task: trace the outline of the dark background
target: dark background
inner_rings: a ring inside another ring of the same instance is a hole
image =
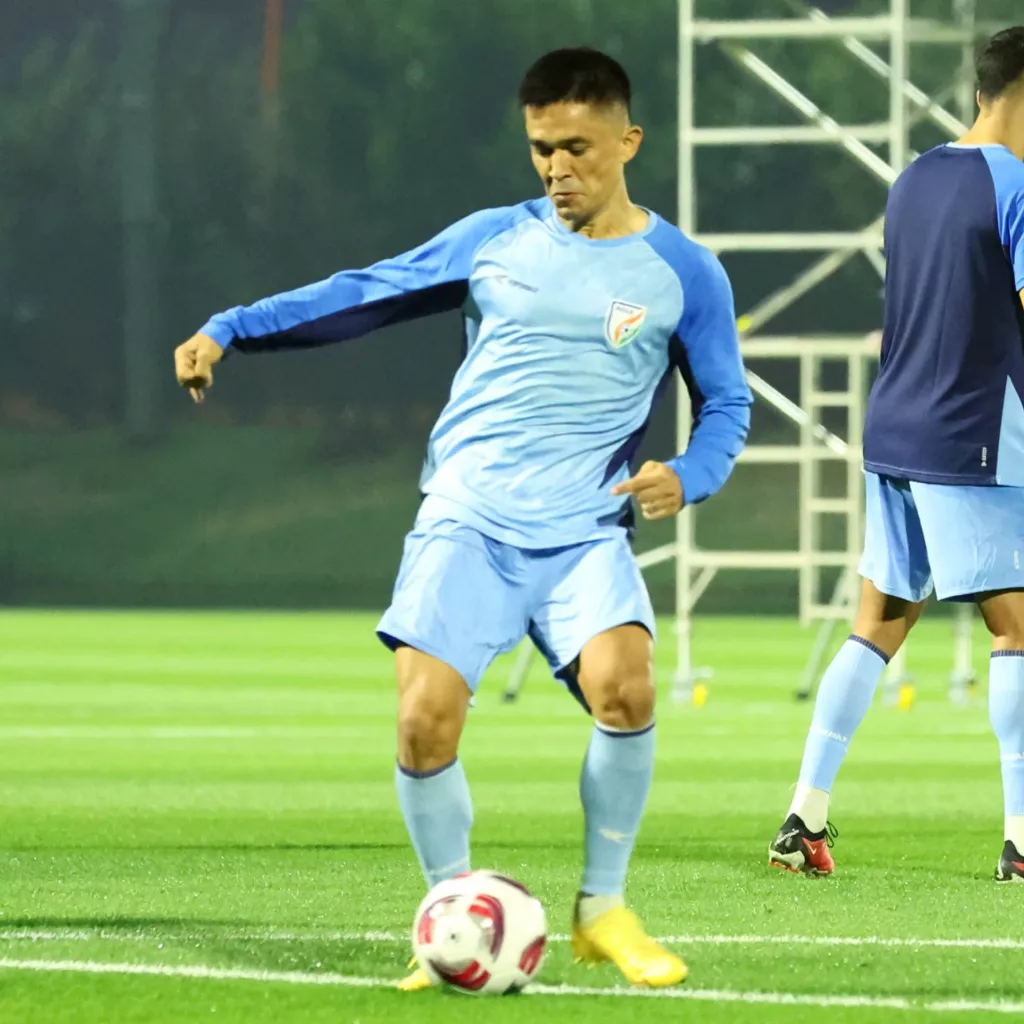
[[[538,194],[513,96],[522,72],[542,51],[566,44],[594,44],[622,60],[634,79],[636,117],[648,134],[629,176],[634,200],[675,216],[676,18],[672,0],[286,0],[278,72],[260,83],[266,36],[264,0],[6,0],[0,35],[0,590],[5,604],[379,606],[386,601],[404,533],[415,511],[418,460],[459,358],[460,330],[455,315],[407,325],[329,350],[229,360],[204,408],[196,410],[174,385],[170,352],[214,311],[410,248],[469,211]],[[875,219],[884,204],[884,188],[835,147],[785,147],[703,150],[698,165],[701,230],[853,230]],[[743,468],[698,521],[701,542],[724,547],[796,545],[795,468]],[[751,47],[841,122],[884,120],[888,90],[831,42],[751,43]],[[879,279],[860,257],[773,323],[771,333],[867,332],[880,325]],[[797,116],[709,44],[698,57],[699,124],[800,124]],[[784,575],[734,573],[715,582],[706,608],[792,612],[796,583]],[[808,254],[725,256],[741,313],[815,258]],[[912,47],[913,78],[926,89],[947,83],[960,58],[955,47]],[[701,17],[784,16],[793,9],[781,0],[701,0]],[[657,458],[674,454],[671,402],[654,423],[646,452]],[[753,441],[786,439],[793,433],[770,409],[756,409]],[[1011,20],[1018,0],[979,0],[979,18]],[[795,369],[781,362],[755,368],[795,396]],[[952,0],[915,0],[913,13],[950,19]],[[878,12],[880,2],[823,2],[832,13]],[[671,598],[668,568],[650,577],[659,605]],[[671,527],[643,529],[639,548],[667,540]],[[919,150],[944,139],[924,126],[912,140]]]

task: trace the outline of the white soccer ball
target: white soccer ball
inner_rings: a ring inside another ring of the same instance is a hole
[[[546,917],[541,903],[520,883],[491,871],[476,871],[440,883],[428,893],[415,914],[412,939],[414,951],[419,965],[436,984],[442,983],[463,992],[477,994],[508,994],[522,991],[538,970],[543,956],[547,933]]]

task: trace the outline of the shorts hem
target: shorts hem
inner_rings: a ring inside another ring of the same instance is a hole
[[[936,586],[936,595],[938,600],[943,601],[964,603],[977,601],[980,595],[988,593],[1024,590],[1024,582],[1016,578],[1013,582],[997,583],[986,580],[980,586],[976,583],[968,584],[964,583],[941,587]]]
[[[859,571],[859,575],[873,584],[881,593],[891,597],[914,603],[924,602],[933,592],[935,588],[933,583],[921,588],[914,588],[905,584],[898,584],[884,578],[879,578],[862,569]]]
[[[561,675],[566,672],[580,656],[584,647],[593,639],[602,633],[627,625],[638,625],[645,629],[651,637],[653,643],[657,641],[656,628],[653,621],[647,621],[645,617],[624,615],[612,617],[607,624],[603,624],[596,628],[585,630],[586,636],[579,644],[575,652],[568,660],[556,665],[548,658],[553,676],[560,681],[564,682]]]
[[[430,656],[446,664],[460,675],[470,691],[475,695],[486,669],[478,672],[467,672],[437,647],[409,634],[398,633],[382,625],[375,630],[378,638],[390,651],[395,652],[400,646],[407,646]]]

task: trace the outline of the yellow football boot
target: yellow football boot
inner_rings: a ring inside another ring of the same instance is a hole
[[[657,941],[646,935],[636,915],[622,906],[617,906],[600,915],[588,926],[582,925],[577,915],[572,928],[572,948],[576,961],[594,964],[609,961],[615,964],[632,985],[650,987],[664,987],[684,982],[689,971],[683,960],[663,948]]]
[[[397,983],[397,987],[400,991],[409,992],[421,991],[432,987],[433,983],[430,977],[423,969],[419,967],[415,958],[408,963],[412,973]]]

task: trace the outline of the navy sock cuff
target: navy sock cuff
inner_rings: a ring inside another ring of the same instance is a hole
[[[628,731],[613,730],[605,728],[599,723],[595,721],[595,728],[602,732],[602,734],[614,739],[619,738],[635,738],[646,734],[653,730],[656,722],[652,721],[649,725],[638,730]]]
[[[992,651],[989,658],[1006,657],[1017,657],[1024,658],[1024,650],[1002,650]]]
[[[440,775],[452,767],[457,763],[458,759],[457,757],[446,764],[437,768],[426,771],[418,771],[404,766],[400,763],[397,764],[398,771],[407,777],[420,780],[427,779]]]
[[[867,640],[855,634],[851,634],[848,638],[849,641],[856,643],[866,648],[874,653],[881,658],[884,664],[888,665],[890,659],[888,655],[874,644]]]

